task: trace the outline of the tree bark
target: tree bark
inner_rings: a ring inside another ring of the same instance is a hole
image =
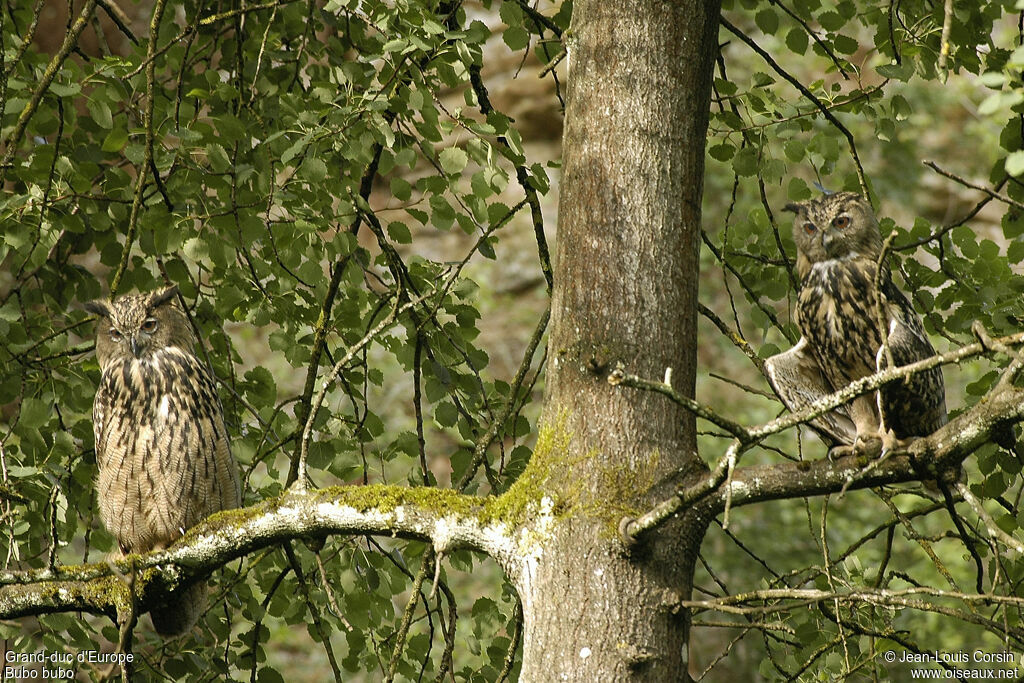
[[[610,387],[606,376],[618,364],[642,376],[663,378],[670,367],[672,385],[682,394],[694,396],[698,255],[703,164],[713,62],[717,49],[718,2],[674,2],[577,0],[568,41],[569,68],[564,152],[545,404],[545,425],[562,435],[565,447],[549,469],[545,488],[564,507],[518,582],[525,618],[522,681],[662,681],[686,679],[688,616],[678,603],[689,597],[695,559],[708,520],[692,512],[628,553],[616,533],[620,518],[647,508],[687,478],[706,470],[696,454],[694,417],[658,394]]]

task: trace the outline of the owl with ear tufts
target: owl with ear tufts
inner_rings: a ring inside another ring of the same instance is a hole
[[[869,202],[856,193],[842,192],[785,206],[796,215],[793,234],[797,249],[796,271],[800,282],[797,304],[797,322],[802,336],[796,346],[765,361],[765,373],[777,394],[790,410],[797,411],[817,399],[889,366],[901,367],[936,354],[913,307],[893,283],[888,263],[878,264],[884,248],[878,222]],[[947,422],[942,368],[936,367],[882,387],[826,414],[810,424],[833,445],[860,447],[879,440],[886,451],[913,437],[927,436]]]
[[[96,345],[101,377],[93,408],[95,446],[98,469],[97,492],[100,516],[124,553],[141,553],[167,547],[211,513],[240,506],[240,490],[236,464],[232,457],[223,414],[215,383],[205,365],[194,355],[195,336],[188,319],[174,300],[179,291],[173,286],[150,293],[126,295],[111,301],[92,301],[84,307],[99,316]],[[164,635],[176,635],[191,629],[206,606],[207,586],[201,583],[186,588],[150,612],[155,630]]]

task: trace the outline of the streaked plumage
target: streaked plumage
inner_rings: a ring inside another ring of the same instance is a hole
[[[195,337],[186,317],[173,301],[178,289],[173,287],[146,294],[127,295],[112,301],[94,301],[85,307],[99,316],[96,347],[102,375],[94,401],[94,432],[98,470],[97,491],[101,520],[116,539],[123,553],[139,553],[168,547],[189,528],[216,511],[238,507],[240,499],[239,483],[216,386],[203,363],[194,354]],[[207,587],[198,583],[151,613],[156,631],[166,635],[178,634],[193,626],[205,605]]]
[[[845,192],[786,206],[795,213],[794,238],[798,249],[796,268],[801,284],[797,302],[797,320],[802,336],[795,348],[767,359],[765,369],[773,388],[790,410],[797,410],[820,397],[889,366],[881,340],[884,331],[894,366],[903,366],[934,355],[933,348],[914,309],[892,281],[888,263],[877,269],[883,246],[878,224],[869,202],[857,194]],[[812,426],[836,444],[853,445],[879,437],[889,447],[897,440],[928,435],[946,423],[945,393],[940,367],[912,375],[907,381],[890,383],[875,393],[865,395],[815,421]]]

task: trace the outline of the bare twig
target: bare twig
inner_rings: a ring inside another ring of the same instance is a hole
[[[683,407],[698,417],[706,420],[727,431],[742,443],[748,443],[752,438],[749,431],[741,425],[717,413],[710,408],[690,398],[677,393],[668,381],[655,382],[643,379],[635,375],[626,374],[621,364],[609,374],[607,382],[614,386],[622,386],[656,392],[666,396],[675,403]],[[670,368],[666,374],[670,375]]]
[[[697,305],[699,313],[713,323],[719,330],[734,345],[756,366],[759,372],[763,374],[764,361],[757,354],[757,353],[738,330],[734,331],[713,311],[698,301]]]
[[[135,44],[139,45],[139,40],[134,34],[130,27],[131,20],[115,0],[98,0],[98,4],[123,33]]]
[[[941,175],[955,181],[963,186],[980,191],[984,193],[995,200],[1021,210],[1024,210],[1024,204],[1018,201],[1000,194],[987,187],[971,182],[962,177],[941,168],[934,162],[930,160],[925,160],[924,164]]]
[[[479,438],[474,447],[473,460],[458,483],[457,490],[463,490],[469,484],[479,467],[485,460],[487,450],[497,437],[516,405],[519,391],[532,364],[533,359],[545,331],[550,318],[550,305],[538,322],[533,334],[527,345],[522,361],[512,382],[504,410],[492,420],[491,424],[486,433]]]
[[[321,388],[312,403],[303,428],[297,471],[297,476],[291,487],[301,490],[305,489],[307,481],[306,466],[308,455],[309,442],[315,418],[337,376],[348,362],[363,348],[374,340],[384,331],[396,323],[399,315],[414,307],[434,293],[433,289],[399,306],[400,298],[395,297],[395,304],[390,313],[358,342],[349,348],[343,357],[337,361],[331,371],[323,381]]]
[[[397,672],[398,665],[405,642],[419,598],[423,583],[433,563],[434,552],[432,547],[428,546],[423,556],[420,568],[416,576],[395,639],[395,643],[389,664],[387,676],[385,680],[389,683],[394,680]]]
[[[111,280],[109,295],[113,297],[118,290],[122,278],[127,270],[138,226],[138,222],[142,206],[145,186],[150,169],[154,167],[154,149],[155,131],[153,119],[156,93],[155,62],[155,53],[159,35],[159,28],[166,5],[166,0],[157,0],[154,6],[149,33],[149,42],[147,47],[146,82],[146,103],[143,115],[143,121],[146,135],[143,162],[138,166],[135,190],[120,262]]]

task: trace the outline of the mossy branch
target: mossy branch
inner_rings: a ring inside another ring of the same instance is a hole
[[[516,521],[509,522],[496,513],[500,498],[483,499],[433,487],[371,486],[335,487],[313,491],[291,490],[275,499],[246,508],[218,513],[196,526],[168,550],[127,557],[116,562],[57,567],[51,570],[7,571],[0,574],[0,619],[59,612],[84,612],[116,618],[127,614],[133,601],[130,590],[134,590],[138,609],[144,611],[165,598],[166,594],[205,579],[211,572],[244,555],[293,539],[353,534],[377,534],[429,542],[438,553],[466,547],[484,552],[508,569],[516,567]],[[125,576],[134,576],[134,582],[125,581]]]

